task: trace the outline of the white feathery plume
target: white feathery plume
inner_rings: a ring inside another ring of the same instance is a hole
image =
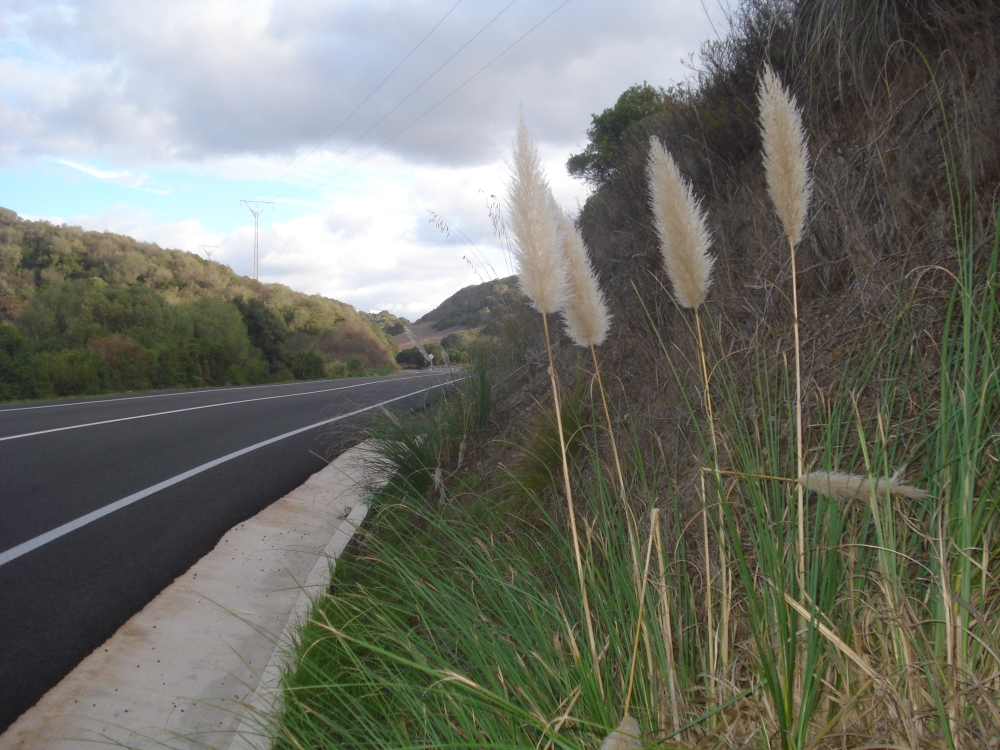
[[[876,495],[885,495],[886,491],[895,495],[912,499],[923,499],[931,496],[927,491],[904,483],[900,479],[903,470],[899,470],[890,479],[880,478],[873,482],[864,476],[839,472],[828,472],[822,471],[805,473],[798,481],[806,490],[835,499],[862,499],[870,497],[873,487]]]
[[[626,715],[617,728],[607,735],[599,750],[640,750],[643,746],[640,728],[637,721],[630,715]]]
[[[765,169],[769,193],[782,223],[786,236],[794,248],[801,239],[812,190],[807,142],[801,115],[792,97],[770,67],[766,65],[759,90],[760,123],[762,134]]]
[[[406,335],[422,355],[428,363],[433,363],[433,359],[427,352],[413,332],[407,325],[403,324],[404,332]]]
[[[508,202],[514,241],[514,254],[518,267],[521,287],[536,309],[543,313],[554,313],[563,308],[567,294],[567,284],[565,262],[561,250],[562,238],[551,207],[549,186],[541,166],[537,149],[531,139],[521,115],[514,141],[512,172],[508,186]]]
[[[564,256],[568,286],[568,292],[563,311],[569,335],[578,346],[586,348],[600,345],[606,338],[610,324],[610,318],[605,297],[588,256],[587,248],[580,231],[563,211],[553,201],[552,207],[563,238],[562,251]]]
[[[677,301],[682,307],[697,308],[704,300],[711,283],[711,274],[715,259],[707,253],[712,238],[706,224],[706,217],[688,182],[684,179],[674,159],[654,135],[650,140],[650,152],[647,169],[651,201],[665,267],[672,284]]]

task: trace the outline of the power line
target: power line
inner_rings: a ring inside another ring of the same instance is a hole
[[[303,157],[295,163],[282,175],[265,188],[259,195],[266,193],[274,186],[290,174],[322,146],[328,140],[366,103],[378,92],[381,88],[424,43],[464,0],[458,0],[411,50],[353,110],[339,122],[335,128],[331,131],[314,147]]]
[[[315,170],[309,176],[304,178],[276,197],[280,199],[309,179],[313,177],[335,161],[349,150],[399,108],[484,32],[518,0],[512,0],[474,35],[468,40],[454,53],[412,90],[400,101],[347,146]]]
[[[571,1],[572,0],[564,0],[561,4],[543,18],[477,71],[416,118],[355,162],[327,180],[297,196],[299,200],[325,186],[357,166],[425,117],[473,80],[504,55]],[[278,206],[275,210],[281,209],[286,203]]]

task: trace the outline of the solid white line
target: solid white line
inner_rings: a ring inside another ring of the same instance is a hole
[[[396,401],[450,384],[450,381],[425,388],[297,429],[241,449],[196,467],[119,500],[40,535],[19,545],[0,553],[0,566],[67,534],[168,487],[258,449],[290,437],[324,425],[339,421]]]
[[[369,382],[313,391],[262,397],[183,408],[146,414],[60,427],[3,437],[0,437],[0,442],[62,431],[148,418],[198,410],[263,401],[317,394],[378,384],[380,381]],[[412,378],[403,378],[400,380],[407,380]]]
[[[266,388],[322,382],[326,379],[307,381],[290,381],[266,384],[183,390],[167,393],[155,393],[138,396],[123,396],[112,398],[82,401],[74,401],[51,404],[44,404],[0,409],[0,413],[66,407],[81,406],[155,398],[168,398],[168,397],[220,392],[233,390]]]

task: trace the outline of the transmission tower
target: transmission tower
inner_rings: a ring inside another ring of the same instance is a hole
[[[209,245],[200,245],[200,248],[207,258],[207,259],[211,261],[214,253],[220,249],[220,246],[216,245],[215,246]]]
[[[274,203],[269,201],[241,200],[241,204],[245,204],[254,217],[255,223],[254,246],[253,275],[254,280],[258,280],[258,269],[259,247],[258,243],[259,229],[259,217],[266,209],[263,207],[269,205],[273,207]]]

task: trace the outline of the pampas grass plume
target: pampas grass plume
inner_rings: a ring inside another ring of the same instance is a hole
[[[562,251],[564,256],[568,286],[568,292],[563,310],[569,335],[579,347],[599,346],[606,338],[610,324],[610,317],[605,298],[589,259],[585,243],[579,230],[558,206],[553,205],[557,224],[563,237]]]
[[[873,482],[864,476],[839,472],[830,472],[820,471],[806,473],[797,481],[808,490],[835,499],[861,499],[870,497],[873,487]],[[929,493],[922,489],[900,482],[901,471],[897,471],[890,479],[880,478],[874,482],[875,495],[883,495],[887,492],[898,496],[913,499],[923,499],[929,497]]]
[[[630,715],[626,715],[616,729],[607,735],[599,750],[640,750],[643,746],[640,728],[637,721]]]
[[[783,86],[771,68],[766,65],[759,90],[760,123],[764,150],[764,164],[769,192],[783,226],[786,235],[794,248],[801,240],[812,189],[805,133],[800,113],[791,95]]]
[[[651,202],[665,267],[672,284],[677,301],[682,307],[696,308],[702,304],[710,286],[714,259],[708,252],[711,236],[706,225],[705,215],[674,159],[654,135],[650,140],[651,145],[647,169]]]
[[[509,210],[514,239],[513,248],[518,267],[521,287],[535,308],[542,313],[554,313],[563,308],[567,294],[567,277],[564,258],[561,251],[562,239],[551,205],[552,201],[549,186],[541,166],[537,149],[531,139],[521,115],[514,141],[511,178],[508,187]]]

